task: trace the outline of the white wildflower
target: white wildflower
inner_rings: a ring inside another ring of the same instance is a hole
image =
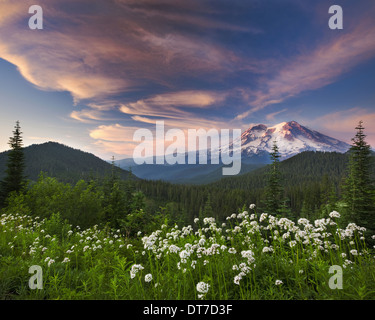
[[[275,285],[279,285],[283,284],[283,281],[279,280],[276,280],[275,283]]]
[[[237,286],[238,285],[240,284],[240,280],[243,278],[239,275],[236,275],[234,278],[234,282]]]
[[[328,215],[332,218],[340,218],[340,215],[337,211],[333,211]]]
[[[241,254],[243,258],[249,258],[247,259],[252,258],[253,258],[254,253],[250,250],[246,250],[248,251],[242,251]]]
[[[182,250],[179,254],[179,255],[181,259],[185,259],[189,257],[190,255],[190,253],[188,251],[184,250]]]
[[[172,253],[176,253],[182,249],[175,245],[170,245],[169,247],[169,251]]]
[[[210,287],[211,286],[207,283],[203,282],[199,282],[196,286],[196,290],[200,293],[205,294],[207,293]]]
[[[152,274],[149,274],[145,275],[145,282],[151,282],[152,280]]]

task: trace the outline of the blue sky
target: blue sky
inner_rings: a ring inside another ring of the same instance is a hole
[[[344,30],[331,30],[328,26],[330,3],[324,0],[310,1],[294,0],[238,1],[128,0],[41,0],[38,4],[43,8],[44,30],[32,30],[28,29],[28,8],[35,3],[27,0],[12,1],[0,1],[0,151],[8,149],[7,142],[16,120],[21,122],[25,145],[53,140],[93,153],[105,159],[130,157],[136,143],[131,139],[137,128],[154,128],[155,121],[164,120],[167,128],[190,129],[245,129],[260,122],[269,125],[291,120],[349,143],[358,120],[363,120],[370,145],[375,146],[375,2],[371,0],[335,1],[344,10]]]

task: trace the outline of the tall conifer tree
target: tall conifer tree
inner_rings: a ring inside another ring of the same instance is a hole
[[[25,163],[24,155],[23,150],[23,143],[22,134],[20,126],[19,121],[17,121],[13,132],[13,136],[10,138],[8,143],[11,148],[8,154],[7,167],[6,172],[5,170],[6,175],[4,179],[1,183],[0,194],[0,205],[4,205],[7,198],[11,192],[20,192],[26,183],[26,179],[24,175]]]
[[[280,214],[282,207],[282,194],[283,190],[281,184],[281,173],[279,167],[279,160],[280,156],[278,147],[276,141],[274,141],[272,151],[270,155],[272,163],[271,163],[269,172],[268,173],[268,182],[265,193],[266,199],[265,201],[266,209],[270,214]]]
[[[372,198],[372,192],[374,187],[370,177],[371,163],[371,151],[370,146],[365,140],[363,122],[361,120],[356,128],[357,132],[354,138],[352,139],[353,143],[349,151],[350,155],[348,167],[348,174],[344,186],[344,199],[347,211],[345,215],[346,219],[370,230],[375,231],[375,209]]]

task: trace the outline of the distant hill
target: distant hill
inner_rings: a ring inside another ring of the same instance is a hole
[[[25,160],[26,165],[25,174],[29,180],[36,181],[41,171],[46,172],[49,176],[58,178],[61,182],[74,183],[81,179],[102,178],[111,172],[111,164],[101,159],[90,153],[69,147],[65,145],[54,142],[48,142],[43,144],[35,144],[24,148]],[[5,174],[8,151],[0,153],[0,180],[4,178]],[[118,168],[121,178],[125,179],[128,177],[129,171]]]

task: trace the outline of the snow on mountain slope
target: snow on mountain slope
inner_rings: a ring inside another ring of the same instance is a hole
[[[271,152],[275,140],[282,159],[290,157],[304,151],[317,151],[336,152],[345,153],[350,147],[350,145],[346,143],[315,131],[301,125],[295,121],[288,122],[283,122],[271,127],[268,127],[262,124],[256,125],[242,133],[241,138],[241,157],[249,157]],[[228,147],[232,150],[233,143]]]

